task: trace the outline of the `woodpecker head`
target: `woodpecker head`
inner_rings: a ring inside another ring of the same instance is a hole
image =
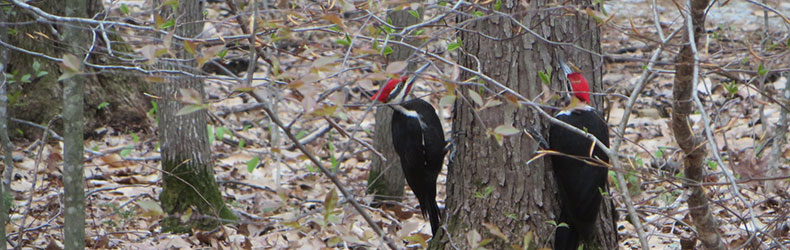
[[[379,89],[377,93],[370,100],[376,100],[382,103],[390,104],[391,103],[398,103],[402,102],[411,90],[412,84],[415,80],[408,81],[410,77],[406,76],[397,76],[391,79]]]
[[[574,96],[587,104],[591,103],[590,102],[589,95],[590,89],[589,85],[585,77],[581,73],[573,71],[567,63],[561,62],[561,66],[569,81],[571,85],[571,90]]]
[[[376,100],[382,103],[389,104],[398,104],[402,102],[406,101],[406,98],[412,89],[413,85],[417,78],[417,75],[429,67],[430,63],[423,66],[416,71],[415,72],[415,76],[411,78],[407,76],[397,76],[391,79],[379,89],[377,93],[370,100]]]

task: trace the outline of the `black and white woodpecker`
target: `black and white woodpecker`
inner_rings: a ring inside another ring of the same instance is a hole
[[[401,166],[408,184],[417,198],[424,218],[429,217],[432,233],[435,234],[440,225],[440,211],[436,201],[436,181],[442,168],[445,152],[445,144],[444,134],[440,120],[431,104],[419,98],[408,99],[408,96],[419,73],[430,67],[430,62],[417,70],[411,79],[406,76],[390,79],[371,99],[387,104],[394,110],[391,122],[392,139],[394,148],[401,160]]]
[[[566,223],[569,227],[561,227],[556,230],[554,250],[574,250],[578,248],[579,243],[592,238],[602,201],[602,192],[608,191],[607,178],[608,168],[594,163],[598,161],[608,163],[609,159],[606,152],[597,146],[593,147],[595,142],[587,137],[556,124],[551,124],[549,134],[550,149],[559,153],[551,156],[553,171],[558,188],[561,211],[559,221]],[[591,134],[608,147],[609,143],[609,133],[607,123],[598,111],[590,105],[590,88],[584,76],[578,72],[574,72],[568,65],[562,62],[561,66],[569,81],[572,95],[571,105],[556,114],[555,118]]]

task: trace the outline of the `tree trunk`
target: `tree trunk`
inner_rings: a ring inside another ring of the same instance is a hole
[[[373,158],[368,178],[368,183],[367,194],[374,194],[375,201],[386,200],[400,200],[404,193],[405,178],[401,166],[400,160],[393,147],[391,135],[391,121],[393,110],[390,108],[382,106],[376,110],[375,118],[376,122],[373,146],[386,157],[386,162],[376,155]],[[396,27],[404,27],[421,22],[423,18],[416,18],[410,14],[408,10],[397,10],[389,13],[388,17]],[[387,61],[391,62],[407,60],[414,52],[402,45],[393,45],[393,52],[387,56]],[[409,69],[414,69],[416,65],[409,64]],[[405,41],[412,44],[417,41]],[[422,8],[417,12],[422,14]],[[399,39],[399,37],[394,37],[394,39]]]
[[[93,129],[108,125],[125,131],[130,127],[142,127],[147,125],[147,110],[151,107],[143,93],[150,87],[140,78],[131,74],[97,74],[86,77],[85,115],[86,131],[91,133]],[[8,89],[10,117],[43,124],[62,112],[59,100],[63,90],[58,84],[56,79],[60,74],[56,63],[16,51],[11,51],[6,72],[14,74]],[[54,44],[50,25],[27,24],[25,25],[11,25],[17,32],[4,41],[21,48],[59,58],[58,46]],[[97,44],[89,62],[96,64],[104,64],[123,65],[122,61],[109,55],[104,39],[96,39]],[[32,3],[46,12],[60,16],[64,15],[66,5],[56,0],[43,0]],[[28,23],[37,19],[27,11],[13,7],[9,14],[9,23]],[[112,42],[113,53],[135,53],[130,47],[121,42],[121,38],[108,30],[107,34]],[[12,131],[19,129],[26,138],[40,138],[41,129],[10,123]],[[83,5],[90,17],[105,11],[102,2],[97,0],[88,0]],[[30,81],[21,81],[25,75],[30,75]],[[99,109],[99,104],[108,103],[105,108]],[[18,132],[11,135],[19,136]],[[39,65],[37,70],[33,65]]]
[[[447,206],[445,211],[450,238],[442,234],[442,240],[432,242],[432,248],[443,244],[449,249],[450,245],[474,248],[483,239],[494,239],[484,247],[494,249],[504,249],[514,245],[523,245],[526,234],[533,234],[532,247],[552,247],[554,227],[546,221],[557,221],[560,213],[555,184],[548,156],[527,163],[539,148],[537,142],[524,134],[504,138],[502,147],[486,131],[504,124],[545,133],[549,124],[528,108],[521,108],[508,104],[491,107],[479,112],[468,102],[456,98],[453,126],[456,153],[448,171]],[[553,68],[552,72],[560,72],[557,59],[561,57],[570,60],[582,68],[594,91],[601,88],[601,67],[599,58],[578,50],[550,45],[529,34],[510,20],[502,17],[480,19],[467,25],[460,35],[464,49],[459,54],[458,63],[472,69],[481,68],[482,72],[530,99],[543,92],[538,72]],[[600,53],[600,33],[596,22],[584,14],[568,15],[563,11],[546,11],[547,4],[555,3],[547,0],[531,1],[526,10],[521,1],[503,0],[499,11],[512,14],[522,23],[544,37],[554,41],[568,42]],[[615,249],[617,244],[611,201],[606,199],[602,208],[594,242],[584,244],[586,249]],[[553,90],[560,89],[562,73],[552,73]],[[491,228],[498,228],[508,240],[497,237]],[[479,35],[474,31],[504,40],[494,41]],[[458,94],[465,94],[478,88],[460,88]],[[470,79],[474,75],[464,71],[459,79]],[[458,24],[465,21],[466,16],[459,16]],[[593,98],[594,103],[601,103],[601,98]],[[486,7],[494,8],[494,2]],[[475,233],[481,235],[476,241]]]
[[[696,45],[699,43],[700,34],[704,32],[705,10],[708,4],[708,0],[690,0],[690,14],[685,17],[690,18],[693,24],[693,34],[685,33],[685,43],[675,59],[676,63],[676,72],[673,87],[673,109],[671,119],[671,126],[675,140],[683,151],[684,155],[684,173],[688,181],[683,185],[692,191],[688,201],[689,213],[694,223],[697,235],[702,242],[705,249],[725,249],[721,236],[718,232],[718,225],[711,212],[707,197],[700,183],[704,182],[705,172],[704,160],[707,154],[706,149],[707,142],[701,137],[695,134],[689,119],[694,101],[692,95],[696,94],[693,89],[695,70],[695,58],[693,49],[688,43],[692,35]]]
[[[87,78],[83,75],[84,68],[80,62],[78,74],[63,80],[63,107],[64,133],[63,154],[64,158],[63,173],[64,199],[64,249],[81,250],[85,248],[85,204],[83,158],[84,144],[84,114],[83,109],[84,105],[84,85]],[[59,41],[69,45],[67,50],[68,54],[81,62],[84,58],[87,50],[84,46],[88,45],[88,36],[83,25],[70,24],[61,27],[62,36]],[[69,0],[64,4],[66,16],[86,18],[88,16],[86,4],[88,0]]]
[[[6,91],[7,87],[7,81],[5,73],[9,54],[7,48],[0,46],[0,147],[2,147],[3,163],[2,175],[0,175],[0,225],[7,225],[9,222],[9,210],[12,198],[8,192],[10,186],[11,176],[14,166],[12,157],[13,149],[13,145],[9,138],[8,117],[8,96]],[[0,250],[7,250],[6,237],[6,233],[5,226],[0,229]],[[0,40],[4,41],[8,41],[8,32],[6,26],[0,24]],[[5,23],[9,20],[6,12],[0,12],[0,23]]]
[[[159,106],[159,133],[163,175],[163,188],[159,198],[163,209],[169,215],[162,223],[163,231],[187,232],[194,228],[209,230],[215,228],[224,220],[235,220],[236,218],[225,205],[214,176],[213,165],[207,131],[207,111],[203,109],[179,116],[175,114],[186,105],[172,98],[183,89],[199,92],[201,104],[205,96],[204,85],[200,79],[182,77],[180,78],[169,78],[168,83],[158,85],[158,92],[162,100]],[[196,37],[203,29],[201,1],[180,1],[176,13],[171,15],[172,10],[160,11],[160,15],[166,19],[178,17],[175,34],[185,37]],[[180,59],[192,59],[192,56],[185,51],[180,41],[174,41],[172,49]],[[170,68],[196,73],[194,60],[185,60],[179,65]],[[193,213],[188,221],[181,221],[182,214]]]

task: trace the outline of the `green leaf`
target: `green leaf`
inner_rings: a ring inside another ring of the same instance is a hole
[[[393,51],[392,47],[388,46],[386,47],[385,48],[383,52],[383,55],[386,56],[392,53],[393,53]]]
[[[260,160],[259,157],[256,156],[246,162],[248,172],[252,173],[256,167],[260,164]]]
[[[307,133],[305,130],[301,130],[294,136],[298,139],[300,139],[304,137]]]
[[[714,161],[710,160],[707,161],[707,166],[708,166],[710,170],[715,171],[718,165],[718,163]]]
[[[162,29],[166,29],[174,26],[175,24],[175,20],[171,19],[169,19],[163,23],[157,28]]]
[[[758,67],[758,68],[757,72],[759,76],[763,76],[766,75],[768,71],[763,67],[765,66],[761,63]]]
[[[21,77],[20,82],[25,83],[29,83],[31,82],[30,78],[31,80],[31,76],[30,74],[26,74]],[[64,74],[65,76],[65,73]]]
[[[394,29],[388,26],[384,25],[382,25],[382,30],[386,33],[384,34],[389,34],[394,33]]]
[[[133,137],[133,141],[136,143],[139,143],[140,142],[140,138],[139,137],[136,133],[132,132],[131,135]]]
[[[103,102],[101,103],[97,106],[98,111],[99,110],[100,110],[105,108],[110,105],[109,104],[108,102]]]
[[[458,48],[459,46],[459,44],[455,42],[448,44],[448,51],[452,51]]]
[[[550,79],[551,77],[550,72],[539,71],[538,73],[542,83],[548,85],[550,85]]]
[[[499,11],[501,7],[502,3],[502,1],[501,0],[497,0],[495,3],[494,8],[495,11]]]
[[[221,140],[223,139],[226,132],[227,128],[223,127],[217,127],[215,130],[215,134],[217,139]]]
[[[148,112],[149,115],[154,116],[156,114],[157,114],[158,109],[158,105],[156,101],[151,101],[152,107]]]
[[[347,35],[349,34],[345,34],[344,38],[339,39],[335,41],[337,43],[346,46],[350,46],[351,44],[351,38]]]
[[[121,150],[120,152],[120,156],[124,157],[128,156],[132,149],[131,146],[127,146],[127,147]]]
[[[127,5],[123,3],[122,2],[120,9],[123,14],[128,16],[129,14],[129,10]]]
[[[474,16],[481,17],[485,15],[486,14],[481,11],[474,11],[473,14]]]
[[[424,30],[420,29],[415,32],[415,36],[418,36],[423,34],[424,32]]]
[[[663,158],[664,154],[663,148],[659,147],[657,151],[654,154],[655,157],[658,158]]]
[[[486,187],[484,196],[485,195],[487,197],[491,194],[494,189],[494,187],[492,186],[487,186],[489,187]]]
[[[723,87],[727,90],[730,95],[734,95],[738,92],[739,88],[738,84],[734,81],[729,81],[731,82],[724,82],[722,83]]]
[[[329,149],[328,152],[330,156],[331,168],[334,171],[336,171],[338,166],[339,166],[339,162],[334,153],[334,146],[332,142],[330,141],[328,144]]]
[[[39,71],[36,73],[36,77],[38,78],[42,77],[49,74],[48,73],[47,71]]]
[[[32,69],[35,71],[39,71],[40,69],[40,64],[38,60],[34,60],[34,62],[32,64]]]
[[[343,38],[335,40],[335,43],[345,46],[349,46],[351,45],[349,41],[345,39],[341,39]]]
[[[204,106],[199,104],[192,104],[182,107],[176,114],[176,116],[179,116],[188,114],[204,109]]]
[[[413,10],[409,10],[408,13],[412,16],[417,19],[420,19],[420,15],[417,11]]]

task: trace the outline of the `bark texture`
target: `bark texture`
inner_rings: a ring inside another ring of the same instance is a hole
[[[168,83],[158,85],[159,96],[163,98],[159,106],[159,136],[161,144],[160,150],[162,155],[163,187],[160,199],[163,209],[168,215],[162,225],[164,231],[187,232],[194,228],[209,230],[218,226],[221,220],[235,220],[236,218],[225,205],[214,176],[207,130],[207,113],[205,109],[178,116],[175,114],[186,105],[172,98],[183,88],[197,91],[203,100],[205,96],[204,84],[198,79],[182,77],[183,78],[169,78]],[[178,12],[173,15],[168,15],[169,10],[160,12],[164,18],[177,18],[176,34],[186,37],[196,37],[202,29],[202,7],[199,1],[179,1]],[[171,68],[195,73],[196,61],[186,60]],[[193,58],[183,48],[181,42],[174,42],[173,47],[179,58],[188,59]],[[187,221],[182,221],[182,214],[193,214]]]
[[[13,147],[8,135],[8,110],[7,79],[4,73],[7,65],[8,57],[8,49],[4,47],[0,46],[0,148],[2,146],[3,164],[0,187],[0,225],[8,225],[9,219],[9,211],[11,200],[5,197],[11,198],[8,193],[12,173],[14,166],[12,157]],[[7,250],[6,239],[6,232],[5,227],[0,227],[0,242],[4,242],[0,246],[0,250]],[[0,40],[4,41],[8,41],[7,27],[0,24]],[[0,12],[0,23],[6,23],[8,20],[6,12]]]
[[[78,74],[63,81],[63,95],[64,147],[63,176],[65,216],[64,221],[64,249],[81,250],[85,248],[85,202],[83,161],[84,139],[84,114],[83,110],[84,96],[84,86],[86,79],[83,74]],[[68,45],[66,51],[71,55],[81,60],[85,57],[87,49],[82,48],[88,44],[88,34],[83,25],[70,24],[61,26],[62,36],[61,41]],[[67,0],[65,4],[65,16],[76,17],[86,18],[88,14],[87,9],[87,0]],[[85,69],[81,68],[80,73]]]
[[[545,157],[526,164],[539,148],[537,142],[526,135],[505,137],[503,146],[499,146],[493,137],[488,137],[487,130],[503,124],[508,124],[518,128],[530,128],[534,131],[547,132],[548,122],[539,117],[533,110],[508,104],[489,108],[479,112],[473,105],[458,98],[455,105],[453,128],[456,153],[448,171],[447,206],[445,213],[449,218],[447,225],[450,237],[443,235],[441,242],[447,248],[454,246],[477,247],[468,239],[469,231],[475,231],[482,235],[482,239],[495,239],[485,248],[500,249],[509,248],[511,244],[523,244],[522,240],[526,234],[533,233],[535,237],[531,244],[535,247],[552,247],[551,241],[546,245],[540,245],[548,239],[553,239],[554,226],[546,222],[558,219],[560,211],[549,158]],[[600,60],[594,55],[569,48],[560,48],[544,42],[529,34],[506,17],[491,17],[472,22],[464,26],[467,31],[458,32],[463,43],[463,52],[459,52],[459,63],[471,69],[482,68],[482,72],[529,98],[533,98],[543,91],[538,72],[553,68],[552,81],[554,90],[561,89],[558,58],[563,57],[581,67],[594,90],[600,90],[601,78]],[[544,0],[532,1],[526,6],[515,0],[503,0],[499,10],[511,14],[519,21],[549,40],[573,43],[593,51],[600,52],[600,33],[595,21],[582,14],[563,16],[560,11],[545,11],[546,6],[556,2]],[[585,244],[585,249],[615,249],[617,244],[610,201],[605,200],[601,209],[599,225],[593,244]],[[506,235],[508,242],[491,234],[485,224],[494,225]],[[476,32],[503,39],[496,41],[483,37]],[[464,71],[459,78],[468,79],[474,76]],[[466,94],[471,89],[461,87],[461,94]],[[571,1],[588,5],[591,1]],[[592,100],[596,103],[602,103],[599,97]],[[459,23],[466,20],[461,16]],[[432,247],[439,245],[434,241]],[[487,7],[493,8],[493,3]]]
[[[149,89],[148,85],[138,77],[130,74],[93,74],[86,77],[84,106],[86,131],[91,132],[96,128],[109,126],[125,130],[142,127],[147,124],[146,111],[151,107],[143,93]],[[16,51],[11,51],[5,72],[12,73],[15,83],[9,85],[9,113],[11,117],[43,124],[62,111],[60,102],[63,90],[56,80],[59,75],[59,69],[55,63]],[[37,24],[13,25],[17,23],[27,23],[38,20],[29,12],[13,7],[9,13],[10,27],[18,31],[3,41],[24,49],[58,57],[62,46],[56,45],[50,24]],[[104,39],[96,39],[96,46],[88,61],[94,64],[105,64],[120,65],[125,63],[109,54]],[[30,3],[49,13],[64,16],[67,5],[57,0],[43,0]],[[107,28],[108,36],[112,43],[111,47],[116,56],[134,52],[130,47],[121,42],[121,38],[115,34],[113,28]],[[86,0],[80,8],[86,9],[89,17],[103,12],[104,8],[100,0]],[[10,123],[13,132],[18,128],[23,132],[23,136],[30,138],[40,138],[41,129]],[[30,82],[21,82],[22,77],[28,74],[32,76]],[[104,109],[98,109],[98,105],[105,102],[109,104]],[[35,63],[40,65],[37,70],[32,67]],[[89,32],[86,27],[81,32]],[[20,136],[17,132],[10,136]],[[59,133],[63,132],[56,126]],[[47,72],[43,76],[40,72]]]
[[[685,185],[691,192],[688,201],[689,212],[691,216],[699,237],[706,249],[725,249],[719,233],[717,222],[711,213],[708,199],[701,184],[706,174],[703,163],[706,155],[706,143],[704,139],[693,132],[689,116],[692,111],[693,98],[691,94],[696,94],[693,90],[694,58],[693,52],[688,42],[680,51],[675,60],[676,72],[673,88],[673,109],[671,119],[671,127],[676,141],[685,154],[684,161],[684,173],[687,179]],[[698,45],[700,34],[704,33],[705,9],[708,4],[708,0],[690,0],[690,15],[685,18],[692,18],[693,34],[685,33],[685,41],[689,41],[689,36],[693,36]]]
[[[376,111],[375,117],[376,122],[373,146],[386,157],[386,161],[377,156],[373,156],[372,162],[368,178],[368,183],[367,194],[374,194],[375,201],[386,200],[400,200],[404,195],[405,178],[401,166],[400,159],[394,150],[391,135],[391,122],[393,111],[392,109],[381,105]],[[397,10],[389,13],[388,17],[396,27],[404,27],[421,22],[423,18],[416,18],[409,13],[408,10]],[[413,51],[401,45],[393,45],[393,52],[387,56],[387,60],[391,62],[407,60],[413,53]],[[416,65],[411,64],[409,68],[414,69]],[[413,44],[417,41],[405,41]],[[422,13],[421,9],[418,13]]]

